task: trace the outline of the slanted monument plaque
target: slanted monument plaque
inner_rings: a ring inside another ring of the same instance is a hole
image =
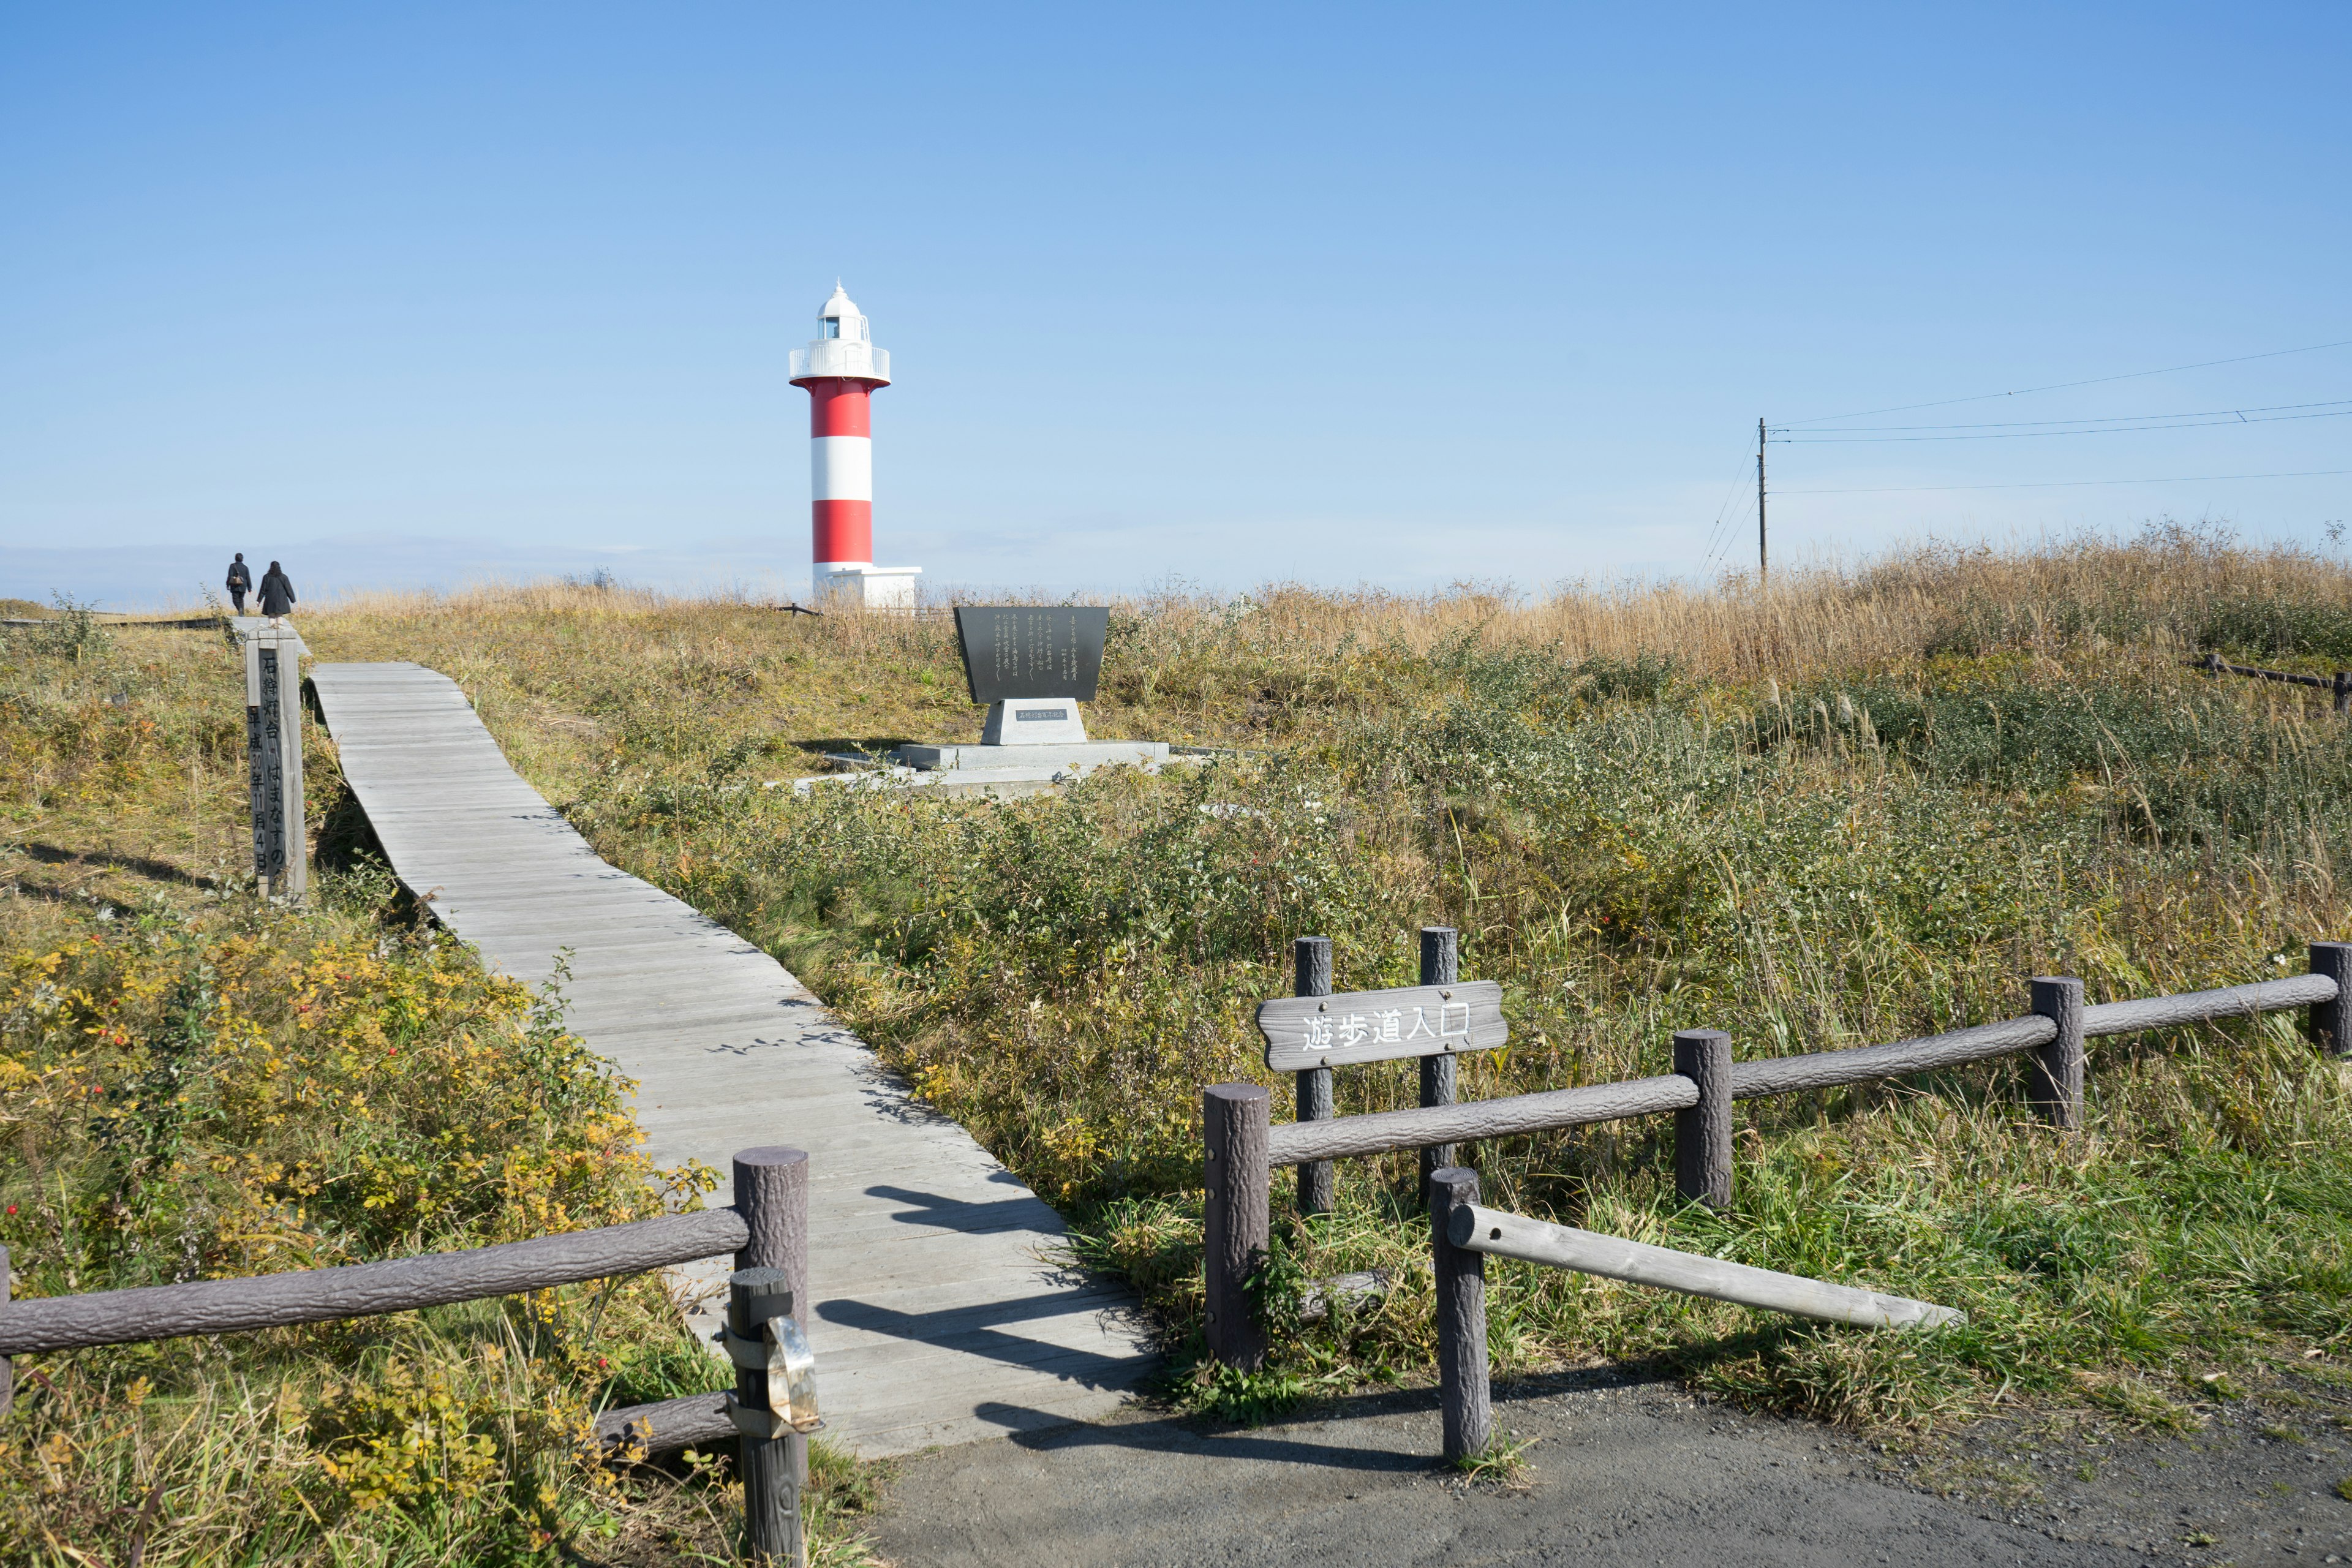
[[[956,611],[959,641],[972,700],[992,705],[982,732],[983,746],[1085,745],[1088,739],[1077,704],[1095,699],[1108,630],[1108,608],[1097,606],[959,606]]]
[[[1108,607],[959,606],[954,615],[971,700],[977,703],[1058,698],[1088,702],[1096,698],[1108,629]]]
[[[1166,759],[1170,749],[1162,742],[1094,741],[1087,734],[1078,704],[1097,697],[1110,615],[1105,606],[964,606],[955,609],[960,648],[972,701],[990,704],[980,744],[905,745],[893,753],[896,762],[929,773],[1022,770],[1042,783],[1076,775],[1087,768],[1115,763],[1151,765]]]

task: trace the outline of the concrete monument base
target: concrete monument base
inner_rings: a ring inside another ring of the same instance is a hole
[[[1100,766],[1120,764],[1155,767],[1170,756],[1170,746],[1163,742],[1089,740],[1076,698],[1003,700],[990,706],[981,743],[906,744],[890,753],[893,763],[926,773],[1003,773],[1014,769],[1028,776],[1048,779]]]
[[[1056,773],[1087,770],[1104,765],[1157,766],[1171,755],[1168,742],[1089,741],[1077,743],[1007,745],[981,743],[908,744],[891,752],[892,761],[919,771],[971,773],[1017,770],[1050,776]]]
[[[1041,745],[1084,745],[1089,742],[1076,699],[1028,699],[992,702],[983,724],[982,745],[1019,748]]]

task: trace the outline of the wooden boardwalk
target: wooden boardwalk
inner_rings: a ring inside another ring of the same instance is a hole
[[[1044,1260],[1064,1232],[1057,1215],[953,1123],[913,1100],[857,1038],[770,955],[660,890],[610,866],[511,768],[457,685],[415,663],[318,663],[310,672],[346,777],[401,880],[493,967],[535,984],[569,952],[568,1026],[638,1084],[636,1110],[657,1163],[701,1160],[727,1177],[735,1150],[785,1142],[811,1152],[811,1331],[829,1436],[870,1457],[1096,1417],[1111,1410],[1148,1366],[1124,1292]],[[699,1284],[723,1282],[722,1259],[701,1268]]]

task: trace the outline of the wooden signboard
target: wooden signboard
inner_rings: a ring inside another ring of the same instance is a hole
[[[956,607],[956,624],[971,699],[975,703],[992,703],[1011,700],[1063,698],[1089,702],[1096,697],[1108,629],[1108,607],[966,606]]]
[[[1263,1002],[1255,1019],[1266,1041],[1265,1062],[1270,1069],[1288,1072],[1494,1048],[1508,1042],[1499,982],[1475,981]]]

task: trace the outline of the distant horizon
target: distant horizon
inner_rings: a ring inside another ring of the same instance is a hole
[[[477,589],[572,583],[585,587],[601,569],[615,587],[683,598],[734,597],[749,603],[809,603],[807,566],[743,542],[713,540],[682,552],[591,547],[486,552],[476,546],[463,566],[446,566],[451,552],[466,553],[466,542],[421,536],[361,535],[309,540],[244,553],[257,574],[274,558],[283,561],[300,597],[298,613],[373,594],[429,593],[453,596]],[[208,594],[225,608],[227,595],[219,584],[236,546],[108,546],[30,550],[0,544],[0,596],[48,605],[60,594],[103,615],[200,611]],[[1229,600],[1267,589],[1295,587],[1342,595],[1370,592],[1412,598],[1462,593],[1494,594],[1540,602],[1571,592],[1682,585],[1705,592],[1753,574],[1753,564],[1717,572],[1615,570],[1529,582],[1501,575],[1432,579],[1420,584],[1276,576],[1214,583],[1171,574],[1147,581],[1066,585],[926,578],[919,590],[927,603],[962,598],[1139,600],[1169,595]],[[2019,558],[2087,540],[2121,547],[2163,527],[2181,528],[2252,552],[2293,548],[2328,557],[2347,553],[2340,542],[2242,531],[2224,520],[2166,520],[2130,528],[2049,530],[1997,540],[1923,535],[1885,539],[1867,548],[1806,547],[1774,564],[1790,575],[1860,570],[1924,550],[1990,550]]]

